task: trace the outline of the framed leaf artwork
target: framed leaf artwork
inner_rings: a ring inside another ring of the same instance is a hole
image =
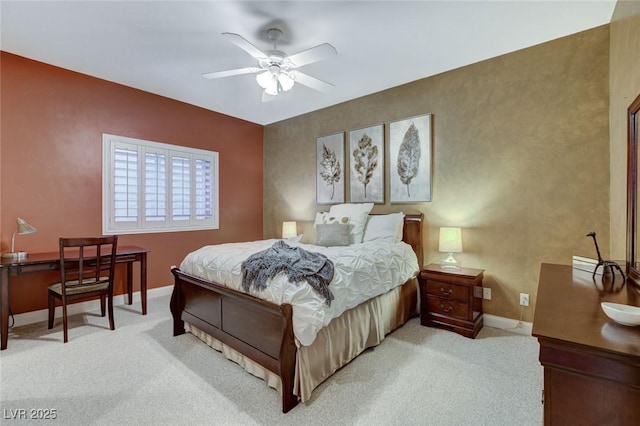
[[[349,196],[350,202],[363,202],[384,203],[384,147],[383,142],[384,136],[383,129],[383,125],[381,124],[369,127],[350,131],[349,136],[349,157],[350,169]]]
[[[390,203],[410,203],[431,201],[431,114],[426,114],[389,123],[389,165]]]
[[[323,136],[317,138],[316,159],[316,200],[317,204],[331,204],[344,203],[345,198],[344,183],[345,163],[344,140],[344,132]]]

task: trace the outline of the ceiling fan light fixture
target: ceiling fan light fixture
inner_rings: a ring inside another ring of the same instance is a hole
[[[288,76],[285,72],[279,72],[279,69],[275,70],[271,69],[256,75],[256,80],[260,87],[262,87],[268,95],[277,96],[280,91],[288,91],[294,86],[294,80]]]
[[[273,96],[278,96],[278,76],[270,71],[268,71],[262,75],[266,75],[262,79],[262,83],[267,83],[263,85],[259,80],[260,86],[264,89],[266,94]]]
[[[275,83],[271,84],[269,87],[265,88],[265,93],[272,96],[278,96],[277,81],[276,79]]]
[[[280,84],[282,90],[286,92],[287,91],[288,91],[292,88],[294,84],[294,80],[284,73],[280,73],[278,76],[278,81]]]
[[[274,75],[268,70],[262,73],[261,73],[256,76],[256,80],[260,87],[264,88],[262,89],[267,89],[271,85],[274,78]]]

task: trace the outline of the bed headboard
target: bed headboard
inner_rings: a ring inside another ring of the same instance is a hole
[[[417,214],[405,214],[404,220],[403,237],[403,241],[412,246],[412,247],[418,258],[418,264],[421,269],[423,266],[423,240],[422,229],[424,215],[421,213]]]

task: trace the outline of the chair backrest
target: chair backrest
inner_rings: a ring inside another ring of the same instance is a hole
[[[77,238],[59,238],[61,281],[63,298],[67,289],[72,287],[93,286],[108,282],[110,292],[113,285],[117,245],[117,235],[112,236]]]

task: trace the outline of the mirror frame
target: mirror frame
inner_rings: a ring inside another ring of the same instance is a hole
[[[626,262],[626,273],[629,280],[640,287],[640,269],[638,265],[640,259],[637,259],[636,246],[638,238],[638,219],[637,221],[638,210],[638,144],[640,113],[640,94],[628,107],[627,122],[628,131],[627,156],[627,239]]]

